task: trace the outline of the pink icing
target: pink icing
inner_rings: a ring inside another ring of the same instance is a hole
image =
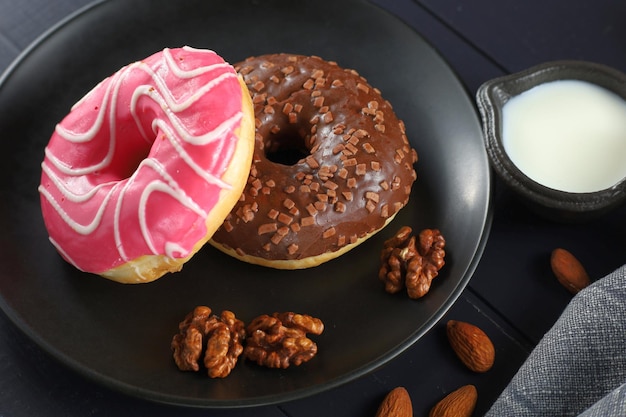
[[[184,48],[166,49],[143,60],[124,67],[98,85],[76,104],[56,128],[45,150],[40,188],[42,211],[51,241],[65,259],[83,271],[100,273],[144,255],[164,255],[174,258],[183,258],[189,255],[195,244],[207,234],[205,220],[218,200],[220,190],[229,186],[220,179],[230,163],[236,144],[234,133],[242,119],[242,94],[235,70],[213,51]]]

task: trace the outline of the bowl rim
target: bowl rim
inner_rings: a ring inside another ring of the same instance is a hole
[[[553,81],[566,80],[576,80],[585,81],[602,87],[618,95],[626,101],[626,74],[616,69],[603,64],[588,61],[574,60],[559,60],[542,63],[520,71],[486,81],[478,89],[476,95],[477,106],[483,123],[483,133],[484,143],[492,166],[505,183],[533,201],[543,206],[574,212],[582,212],[607,209],[618,205],[626,199],[626,177],[611,186],[601,190],[590,192],[568,192],[548,187],[530,178],[515,165],[504,149],[501,135],[502,109],[508,100],[536,86]]]

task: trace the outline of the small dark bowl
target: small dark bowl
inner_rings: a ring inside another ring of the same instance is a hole
[[[488,81],[479,87],[476,97],[478,108],[482,117],[485,145],[493,168],[505,183],[519,194],[537,212],[550,218],[562,221],[581,221],[596,217],[623,203],[626,199],[626,177],[611,187],[599,191],[582,193],[560,191],[545,186],[531,179],[519,170],[506,153],[502,141],[502,109],[509,99],[543,83],[560,80],[580,80],[595,84],[615,93],[626,100],[626,74],[612,68],[595,63],[580,61],[555,61],[539,65],[520,72]]]

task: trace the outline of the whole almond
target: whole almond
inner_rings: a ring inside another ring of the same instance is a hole
[[[477,399],[477,391],[474,385],[465,385],[449,394],[441,400],[430,410],[429,417],[470,417],[472,414],[476,405]]]
[[[493,366],[495,359],[495,348],[489,337],[479,328],[472,324],[460,321],[448,320],[446,327],[448,339],[452,348],[461,361],[472,371],[482,373],[488,371]]]
[[[412,403],[409,395],[407,391],[404,387],[396,387],[388,393],[380,405],[376,414],[376,417],[413,417]]]
[[[583,266],[575,256],[570,252],[562,248],[557,248],[552,251],[550,261],[552,270],[558,281],[573,294],[575,294],[590,284],[590,279],[588,274]]]

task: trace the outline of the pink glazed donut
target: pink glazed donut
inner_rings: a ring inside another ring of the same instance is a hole
[[[254,115],[249,92],[232,67],[213,51],[185,47],[163,50],[143,60],[128,65],[100,83],[74,106],[71,111],[57,126],[46,148],[39,190],[44,221],[52,243],[64,259],[79,269],[122,283],[150,282],[169,272],[176,272],[203,246],[222,223],[242,193],[249,173],[254,145]]]

